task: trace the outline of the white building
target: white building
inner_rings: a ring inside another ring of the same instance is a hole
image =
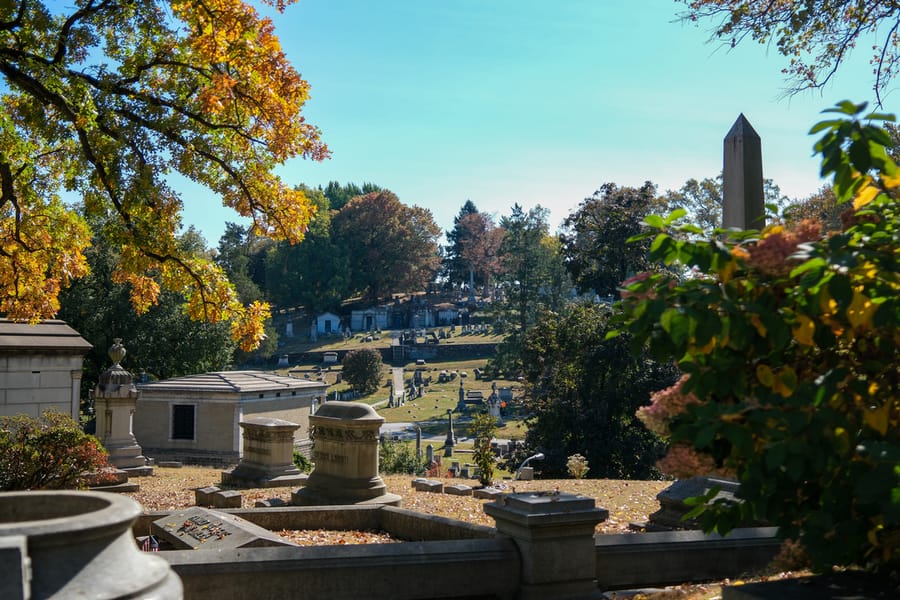
[[[335,335],[340,333],[340,316],[330,312],[326,312],[316,316],[316,330],[319,335]]]
[[[62,320],[49,320],[33,325],[0,319],[0,415],[7,416],[25,414],[36,417],[48,409],[69,415],[77,420],[79,416],[80,390],[84,355],[93,347]]]
[[[242,453],[242,435],[239,423],[248,417],[272,417],[301,425],[295,432],[294,446],[306,454],[312,446],[309,437],[309,416],[325,398],[327,385],[323,382],[295,378],[261,371],[210,372],[209,373],[180,377],[139,385],[140,397],[137,402],[133,425],[134,435],[146,455],[157,459],[206,464],[236,464]]]

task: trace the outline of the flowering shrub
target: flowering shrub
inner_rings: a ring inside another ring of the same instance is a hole
[[[576,454],[569,456],[567,460],[567,470],[570,476],[576,479],[583,479],[589,471],[589,465],[587,459],[580,454]]]
[[[92,473],[100,472],[109,467],[106,451],[95,437],[84,433],[78,424],[70,416],[48,410],[38,419],[23,415],[12,417],[0,417],[0,491],[80,488],[86,486]]]
[[[659,468],[679,476],[713,472],[731,474],[741,482],[739,501],[716,500],[700,515],[704,528],[724,533],[742,521],[766,520],[779,526],[781,536],[801,542],[816,568],[853,564],[897,572],[900,555],[900,374],[898,362],[900,301],[900,250],[900,173],[884,149],[891,141],[883,129],[857,119],[866,106],[843,102],[832,110],[838,117],[816,125],[810,133],[824,133],[815,148],[823,157],[822,175],[834,175],[834,189],[839,201],[848,202],[844,230],[823,236],[821,225],[812,221],[770,226],[760,232],[717,231],[704,240],[696,227],[675,224],[682,214],[646,218],[652,230],[651,260],[694,270],[690,277],[680,278],[670,272],[642,274],[623,284],[623,322],[638,344],[646,344],[659,359],[675,359],[684,375],[676,386],[658,393],[638,415],[653,430],[669,436],[671,448]],[[883,115],[869,115],[869,119],[893,119]]]

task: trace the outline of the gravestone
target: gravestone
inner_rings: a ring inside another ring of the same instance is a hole
[[[169,544],[176,550],[218,550],[240,548],[282,546],[297,546],[295,544],[278,536],[272,532],[234,515],[199,507],[192,507],[187,509],[173,512],[151,523],[151,533],[159,539]]]
[[[131,374],[119,365],[127,352],[121,342],[121,338],[115,338],[114,343],[109,349],[108,353],[114,364],[102,373],[92,395],[95,407],[97,421],[96,432],[108,454],[108,461],[118,469],[124,470],[127,474],[137,476],[152,475],[153,468],[148,466],[146,458],[142,454],[142,449],[133,434],[133,417],[140,394],[135,385]]]
[[[313,441],[312,459],[316,469],[309,475],[306,486],[292,493],[292,504],[297,505],[384,504],[399,505],[402,497],[387,492],[386,485],[379,475],[378,462],[379,430],[384,421],[370,405],[354,402],[326,402],[309,418]]]
[[[452,410],[448,409],[447,411],[448,421],[448,431],[447,436],[445,440],[445,446],[444,457],[453,457],[453,448],[455,444],[455,437],[453,429]]]
[[[434,448],[432,444],[428,444],[426,447],[425,456],[425,462],[430,465],[434,460]]]
[[[222,471],[222,484],[249,487],[276,487],[300,485],[308,478],[293,463],[294,433],[301,425],[280,419],[265,417],[252,417],[241,422],[243,448],[240,462],[234,469]]]
[[[682,517],[693,508],[684,502],[689,498],[699,496],[708,492],[714,487],[718,487],[720,491],[715,498],[726,498],[732,500],[739,487],[739,483],[735,481],[704,476],[698,476],[687,479],[678,480],[657,495],[657,499],[660,505],[660,509],[650,515],[648,523],[639,525],[642,530],[655,531],[681,529],[700,529],[699,521],[693,519],[683,522]]]

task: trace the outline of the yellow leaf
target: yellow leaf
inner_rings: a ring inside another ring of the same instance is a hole
[[[766,337],[767,329],[756,314],[752,314],[750,318],[751,323],[755,328],[761,337]]]
[[[865,424],[882,435],[886,435],[888,428],[891,404],[887,402],[880,407],[873,409],[868,409],[863,412],[863,420]]]
[[[815,324],[810,318],[805,315],[799,315],[797,318],[797,324],[793,329],[793,337],[802,345],[810,346],[814,345],[813,339],[813,335],[815,331]]]
[[[855,209],[858,209],[872,201],[880,192],[878,188],[870,184],[865,186],[859,191],[854,199],[853,204]]]
[[[853,327],[857,329],[865,329],[870,327],[873,315],[877,307],[873,304],[869,298],[855,289],[851,303],[847,310],[847,317]]]

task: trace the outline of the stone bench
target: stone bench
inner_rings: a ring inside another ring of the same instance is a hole
[[[443,491],[445,494],[457,496],[473,496],[473,488],[470,486],[462,484],[454,484],[445,486]]]

